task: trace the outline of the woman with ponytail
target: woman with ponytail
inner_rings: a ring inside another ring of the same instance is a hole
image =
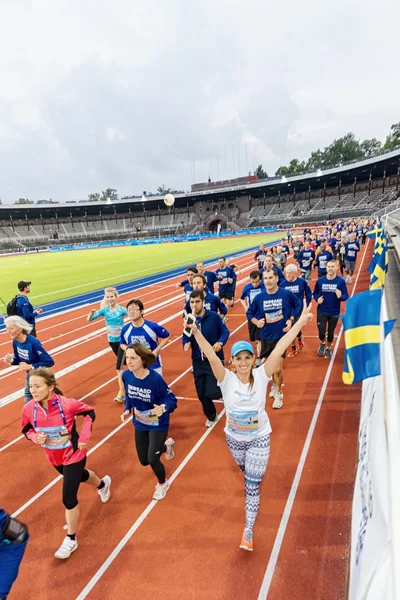
[[[253,551],[253,528],[258,514],[260,501],[260,486],[267,467],[270,450],[270,439],[271,427],[265,408],[268,383],[280,364],[281,356],[294,340],[301,329],[312,317],[309,307],[304,303],[303,311],[298,320],[284,336],[280,338],[275,348],[263,364],[258,368],[254,368],[255,357],[252,345],[246,341],[239,341],[233,344],[231,351],[232,361],[232,371],[227,370],[195,324],[185,323],[184,328],[191,328],[197,344],[208,360],[222,392],[227,417],[225,430],[228,447],[236,463],[244,474],[246,498],[245,513],[245,527],[239,548],[249,551]]]
[[[105,320],[109,344],[115,355],[117,356],[116,367],[119,385],[119,391],[115,399],[116,402],[121,403],[125,400],[122,378],[124,359],[124,353],[120,346],[120,340],[122,328],[124,324],[124,318],[127,314],[127,310],[118,304],[118,290],[113,287],[109,287],[104,290],[104,297],[101,303],[99,311],[91,310],[87,318],[89,322],[103,316]]]
[[[78,400],[67,398],[62,395],[52,370],[48,368],[41,367],[31,371],[29,381],[30,389],[33,399],[24,406],[21,418],[21,431],[28,439],[44,448],[49,462],[63,477],[63,486],[62,495],[68,532],[60,547],[55,554],[55,558],[66,559],[79,547],[76,537],[79,518],[79,506],[77,496],[78,490],[81,482],[94,486],[97,490],[102,502],[107,502],[110,497],[111,478],[107,475],[101,479],[92,471],[86,469],[86,455],[92,431],[92,425],[95,419],[95,413],[92,407]],[[76,428],[76,416],[83,416],[83,425],[79,433]]]

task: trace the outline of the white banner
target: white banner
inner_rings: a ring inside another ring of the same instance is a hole
[[[388,454],[384,413],[384,397],[382,376],[363,380],[359,435],[359,456],[353,501],[352,514],[350,581],[349,600],[394,600],[392,552],[390,520]]]

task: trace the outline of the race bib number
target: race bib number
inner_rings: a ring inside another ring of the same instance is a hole
[[[283,319],[283,314],[281,310],[273,312],[265,313],[265,319],[266,323],[274,323],[279,321]]]
[[[304,268],[309,267],[310,263],[310,260],[303,260],[302,263]]]
[[[120,337],[121,332],[122,330],[122,326],[114,326],[109,325],[107,328],[108,335],[114,337]]]
[[[229,411],[227,417],[227,427],[230,432],[236,434],[246,435],[250,434],[254,435],[258,432],[259,426],[258,411],[254,410],[248,411]]]
[[[70,447],[71,443],[68,431],[66,427],[62,425],[63,426],[47,427],[38,427],[35,429],[36,433],[45,433],[47,436],[46,442],[41,447],[51,450],[55,450],[64,449]]]
[[[138,422],[144,425],[151,426],[158,426],[159,422],[158,416],[151,414],[151,410],[145,411],[139,411],[139,410],[135,408],[134,410],[135,418]]]
[[[355,251],[353,250],[349,250],[348,252],[348,256],[350,257],[354,257],[355,255]]]
[[[325,260],[320,260],[319,265],[320,269],[325,269],[327,264],[327,261]]]

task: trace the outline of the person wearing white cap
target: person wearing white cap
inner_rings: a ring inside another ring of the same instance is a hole
[[[271,427],[265,408],[268,383],[280,364],[281,356],[294,340],[301,329],[312,318],[311,307],[304,302],[302,313],[298,320],[278,342],[266,361],[258,368],[254,370],[254,349],[248,341],[237,341],[232,347],[232,372],[226,369],[215,352],[195,324],[185,322],[185,327],[192,328],[192,333],[201,351],[207,358],[221,390],[227,416],[225,431],[228,446],[235,461],[244,474],[246,497],[246,522],[240,545],[243,550],[253,551],[253,528],[258,514],[260,499],[260,486],[267,467],[270,450],[270,439]]]

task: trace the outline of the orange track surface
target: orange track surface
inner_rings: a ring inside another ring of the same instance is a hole
[[[285,361],[284,407],[278,412],[268,408],[272,426],[270,462],[262,485],[260,513],[254,530],[255,552],[247,554],[238,548],[244,524],[244,481],[231,456],[224,440],[224,418],[205,436],[204,417],[194,389],[191,372],[182,375],[190,366],[190,356],[181,349],[181,316],[165,324],[175,341],[163,351],[164,377],[169,384],[181,376],[172,388],[177,396],[183,397],[171,419],[170,435],[176,440],[176,457],[171,463],[166,462],[167,476],[170,477],[201,438],[201,444],[173,482],[165,499],[143,516],[150,503],[155,483],[154,473],[138,464],[131,423],[119,428],[122,408],[113,401],[116,389],[114,356],[111,352],[65,375],[60,381],[64,395],[85,399],[97,411],[90,448],[103,441],[88,458],[88,466],[102,476],[109,473],[113,480],[111,502],[102,505],[92,487],[82,485],[79,493],[81,513],[78,550],[67,562],[58,561],[52,556],[65,535],[60,481],[42,493],[57,475],[39,448],[21,438],[2,451],[3,447],[18,438],[22,397],[0,409],[0,469],[2,485],[1,504],[12,514],[38,494],[42,494],[20,513],[20,518],[29,525],[31,537],[18,577],[9,598],[72,600],[79,595],[140,516],[141,523],[86,597],[93,600],[130,598],[151,599],[257,599],[313,414],[330,361],[316,355],[318,344],[315,319],[307,328],[306,348],[297,357]],[[344,349],[340,347],[334,364],[267,598],[278,599],[341,599],[345,597],[349,543],[351,505],[356,455],[360,394],[360,386],[344,386],[341,382]],[[39,337],[51,354],[53,349],[104,327],[102,319],[87,325],[85,318],[89,307],[39,322]],[[144,300],[147,318],[159,322],[182,309],[181,291],[169,285],[142,290],[136,295]],[[55,355],[57,371],[108,347],[105,332]],[[225,354],[236,340],[248,338],[243,309],[238,302],[230,312],[228,326],[232,333]],[[0,372],[1,398],[23,387],[24,377],[16,372],[9,375]],[[245,281],[254,264],[250,255],[236,261],[245,270],[237,279]],[[368,282],[365,261],[356,292],[366,289]],[[0,350],[4,355],[11,347],[6,333],[0,334]],[[135,293],[121,297],[123,304]],[[167,299],[166,306],[151,309]],[[366,251],[362,249],[359,266]],[[244,283],[238,285],[238,296]]]

